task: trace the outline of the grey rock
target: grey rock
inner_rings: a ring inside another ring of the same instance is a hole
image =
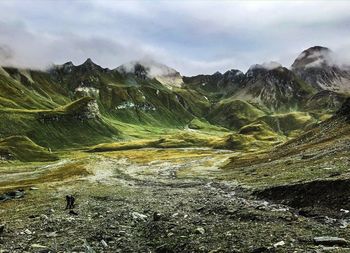
[[[108,244],[106,243],[107,242],[102,239],[101,242],[102,246],[105,248],[109,247],[108,246]]]
[[[132,214],[131,214],[133,219],[135,220],[146,221],[147,217],[146,215],[136,212],[132,212]]]
[[[47,215],[43,214],[42,215],[41,213],[40,218],[44,220],[48,220],[49,218]]]
[[[205,233],[205,229],[203,227],[199,227],[195,229],[195,233],[198,234],[204,234]]]
[[[316,237],[313,239],[315,244],[318,245],[332,246],[336,245],[340,246],[347,245],[348,243],[348,241],[343,238],[335,237],[323,236],[321,237]]]
[[[283,241],[281,241],[276,243],[272,246],[275,248],[282,246],[286,245],[285,244],[285,242]]]
[[[24,233],[28,235],[32,235],[34,233],[28,229],[25,229]]]

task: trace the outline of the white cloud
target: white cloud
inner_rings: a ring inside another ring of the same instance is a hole
[[[262,69],[271,70],[282,67],[282,65],[281,64],[277,62],[272,61],[270,62],[265,62],[261,64],[257,64],[253,65],[249,68],[249,70],[258,69]]]

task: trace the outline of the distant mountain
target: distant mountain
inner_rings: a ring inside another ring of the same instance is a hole
[[[139,78],[144,80],[149,79],[155,79],[167,87],[171,89],[173,87],[180,87],[183,83],[182,77],[179,72],[163,64],[153,61],[134,61],[122,65],[116,68],[117,71],[122,74],[133,74]]]
[[[305,98],[309,96],[313,93],[312,87],[301,80],[292,72],[286,68],[275,62],[270,63],[258,64],[251,66],[245,75],[244,82],[236,92],[232,96],[233,98],[242,99],[261,106],[272,111],[287,111],[291,109],[303,108]]]
[[[305,50],[298,56],[294,62],[291,67],[293,72],[300,78],[311,85],[316,89],[320,91],[323,90],[327,90],[336,92],[341,93],[350,93],[350,73],[349,68],[344,66],[337,61],[337,56],[328,48],[319,46],[315,46]]]
[[[184,77],[183,80],[186,86],[190,88],[198,91],[210,98],[217,100],[227,96],[235,92],[240,87],[244,80],[244,73],[239,70],[234,69],[226,71],[224,74],[217,72],[211,75],[200,75],[189,77]]]
[[[300,128],[325,118],[338,109],[346,97],[348,73],[345,67],[336,64],[330,49],[315,47],[303,52],[294,63],[290,70],[275,62],[252,65],[246,73],[235,69],[229,70],[224,73],[217,72],[211,75],[200,75],[189,77],[182,77],[178,71],[165,65],[152,61],[134,61],[112,69],[101,67],[90,59],[79,65],[68,62],[61,65],[55,65],[45,71],[37,71],[12,67],[0,67],[0,115],[6,124],[0,124],[0,137],[7,137],[17,135],[26,136],[42,147],[58,148],[94,144],[114,138],[122,139],[133,138],[143,134],[148,135],[148,130],[138,130],[147,127],[158,133],[164,128],[179,129],[186,129],[194,119],[237,131],[249,124],[262,125],[261,121],[278,134],[291,136]],[[131,129],[137,129],[137,135]],[[16,126],[9,129],[8,125]]]

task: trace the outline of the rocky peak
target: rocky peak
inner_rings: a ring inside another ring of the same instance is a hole
[[[62,65],[61,66],[64,72],[68,72],[68,73],[72,71],[73,70],[75,66],[72,62],[73,61],[68,61],[70,62],[65,63]]]
[[[341,64],[338,63],[337,58],[333,52],[329,49],[325,47],[316,46],[305,50],[299,55],[292,65],[292,71],[301,79],[307,83],[312,85],[316,89],[320,91],[325,90],[334,91],[340,93],[346,93],[350,92],[350,73],[348,69]]]
[[[102,67],[96,64],[89,58],[84,62],[84,63],[78,66],[80,69],[88,71],[101,70],[102,70]]]
[[[226,71],[223,75],[223,82],[228,83],[226,82],[235,83],[240,83],[244,80],[245,76],[243,72],[239,70],[235,69],[233,69]]]
[[[115,69],[122,74],[133,74],[138,78],[144,80],[148,78],[151,79],[155,79],[161,83],[169,88],[175,87],[179,87],[183,84],[182,77],[178,71],[165,65],[151,60],[150,61],[144,60],[139,61],[133,61],[122,65]]]
[[[260,64],[255,64],[251,66],[248,70],[245,75],[248,79],[256,79],[266,74],[271,71],[276,70],[276,69],[279,70],[283,69],[282,65],[276,62],[272,61],[271,62],[267,62]]]
[[[146,79],[147,75],[149,72],[149,68],[146,67],[139,63],[136,63],[134,67],[134,72],[135,76],[136,76],[141,79]]]
[[[223,75],[218,71],[217,71],[211,76],[217,77],[221,77]]]
[[[329,48],[320,46],[315,46],[309,48],[305,50],[297,57],[292,65],[292,69],[307,68],[316,68],[321,67],[330,66],[334,64],[333,53]]]
[[[230,77],[234,77],[243,75],[245,74],[241,71],[236,69],[232,69],[227,71],[224,73],[224,76]]]

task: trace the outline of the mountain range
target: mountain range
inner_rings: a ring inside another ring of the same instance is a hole
[[[213,128],[218,132],[232,133],[241,137],[254,136],[254,140],[261,141],[256,133],[270,132],[284,138],[291,137],[329,117],[341,106],[350,91],[350,67],[336,63],[336,58],[330,49],[317,46],[305,50],[297,57],[289,69],[275,62],[252,65],[246,73],[235,69],[229,70],[224,73],[217,72],[211,75],[183,76],[176,70],[154,61],[136,61],[124,64],[114,69],[103,68],[88,58],[82,65],[74,65],[71,61],[61,65],[54,65],[44,71],[2,66],[0,70],[0,112],[2,119],[0,126],[0,137],[25,136],[40,146],[53,149],[89,146],[104,142],[157,137],[177,131],[195,131],[210,135]]]

